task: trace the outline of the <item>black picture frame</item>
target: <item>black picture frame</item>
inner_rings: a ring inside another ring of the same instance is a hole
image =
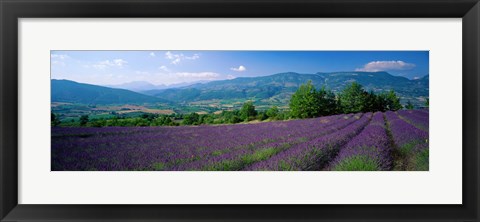
[[[479,81],[480,67],[480,5],[478,0],[144,0],[140,1],[130,0],[111,1],[107,0],[0,0],[0,43],[1,47],[0,62],[1,71],[0,80],[0,213],[1,221],[174,221],[354,221],[479,221],[479,188],[480,157],[478,152],[479,144],[479,100],[480,86]],[[18,18],[46,18],[84,18],[183,17],[201,17],[224,18],[230,17],[287,18],[301,17],[306,18],[318,17],[423,18],[439,18],[450,17],[462,18],[463,70],[462,76],[463,112],[463,196],[463,204],[459,205],[30,205],[18,204],[18,70]]]

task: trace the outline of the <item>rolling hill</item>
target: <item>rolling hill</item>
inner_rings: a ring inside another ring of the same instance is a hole
[[[77,103],[86,104],[133,104],[156,103],[163,103],[167,101],[160,98],[142,94],[122,89],[115,89],[101,86],[79,83],[68,80],[57,80],[53,79],[51,82],[51,102],[58,102]]]
[[[428,76],[415,80],[411,80],[404,77],[390,75],[388,72],[340,72],[328,73],[302,74],[291,72],[257,77],[242,77],[230,80],[215,81],[201,84],[195,84],[185,87],[170,89],[152,90],[141,92],[167,100],[181,103],[185,103],[197,101],[214,100],[249,99],[253,99],[260,103],[269,104],[267,103],[287,104],[290,97],[297,89],[301,85],[311,80],[314,85],[318,88],[324,86],[336,92],[340,91],[348,84],[355,81],[363,85],[366,90],[378,93],[392,89],[405,101],[409,100],[414,104],[419,105],[423,103],[423,97],[428,97],[429,93]]]
[[[190,82],[186,82],[168,85],[163,84],[157,85],[155,85],[146,81],[134,81],[116,85],[105,85],[105,87],[113,88],[131,90],[129,91],[139,92],[151,90],[158,90],[172,88],[176,88],[188,86],[198,83],[205,83],[210,81],[199,80],[201,81]]]
[[[165,85],[155,85],[145,81],[133,81],[131,82],[125,83],[117,85],[105,85],[105,87],[121,89],[124,89],[137,92],[141,91],[158,89],[162,89],[166,88]]]

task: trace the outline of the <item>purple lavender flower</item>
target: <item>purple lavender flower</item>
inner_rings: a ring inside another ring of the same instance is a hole
[[[390,145],[385,126],[385,123],[382,112],[376,112],[368,126],[358,135],[351,140],[343,147],[341,149],[337,157],[329,165],[328,169],[335,170],[390,170],[392,166],[392,161],[391,152],[392,148]]]

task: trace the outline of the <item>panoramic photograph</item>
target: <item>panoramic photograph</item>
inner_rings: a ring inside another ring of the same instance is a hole
[[[429,51],[216,51],[200,50],[78,51],[66,50],[50,52],[51,79],[51,171],[429,171]]]

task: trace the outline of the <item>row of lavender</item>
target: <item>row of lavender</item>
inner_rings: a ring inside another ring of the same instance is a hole
[[[361,133],[350,141],[346,146],[342,148],[337,156],[329,165],[326,170],[360,170],[364,171],[381,170],[429,170],[428,141],[428,110],[419,110],[415,111],[409,110],[402,110],[395,113],[390,111],[383,114],[376,112],[371,122]]]
[[[321,119],[320,122],[325,124],[320,124],[313,122],[311,122],[300,128],[295,128],[287,127],[288,134],[284,134],[280,137],[272,140],[268,143],[246,147],[236,147],[232,149],[226,149],[223,154],[210,157],[206,157],[186,165],[175,168],[175,170],[240,170],[253,163],[267,159],[276,154],[288,149],[292,146],[305,143],[320,136],[332,133],[349,125],[361,116],[345,115],[334,119]]]
[[[345,147],[342,148],[336,158],[331,163],[328,169],[335,170],[361,170],[365,171],[382,170],[390,170],[392,167],[393,161],[391,153],[392,151],[392,146],[387,134],[386,124],[384,118],[383,113],[377,111],[374,115],[370,123],[362,132],[347,143]]]
[[[398,115],[392,112],[376,113],[338,115],[312,119],[252,124],[245,124],[214,126],[180,127],[130,127],[86,128],[52,128],[52,170],[261,170],[415,170],[419,154],[428,149],[428,112],[422,111],[404,112],[399,110]],[[405,136],[403,130],[411,130],[411,134]],[[403,153],[399,158],[394,158],[394,153]],[[401,162],[402,167],[395,167]],[[427,154],[427,171],[428,169],[428,152]]]
[[[361,131],[370,120],[371,116],[371,113],[367,113],[358,120],[339,130],[327,135],[315,138],[305,143],[299,144],[294,147],[271,158],[266,161],[256,163],[246,170],[321,170],[326,163],[337,153],[339,147],[340,147]]]
[[[409,110],[398,111],[398,115],[392,112],[387,112],[386,115],[388,121],[391,134],[393,138],[395,146],[395,156],[397,160],[393,170],[423,170],[421,171],[429,170],[429,133],[428,129],[429,119],[429,115],[428,110],[413,111]]]
[[[253,149],[272,142],[284,140],[286,138],[300,138],[307,133],[320,132],[326,127],[346,124],[355,119],[350,115],[341,115],[309,120],[299,120],[284,122],[275,122],[259,124],[249,124],[214,126],[184,127],[137,127],[127,128],[121,127],[99,128],[52,128],[52,169],[57,170],[178,170],[184,169],[183,165],[200,160],[208,160],[214,157],[230,153],[236,150]]]

